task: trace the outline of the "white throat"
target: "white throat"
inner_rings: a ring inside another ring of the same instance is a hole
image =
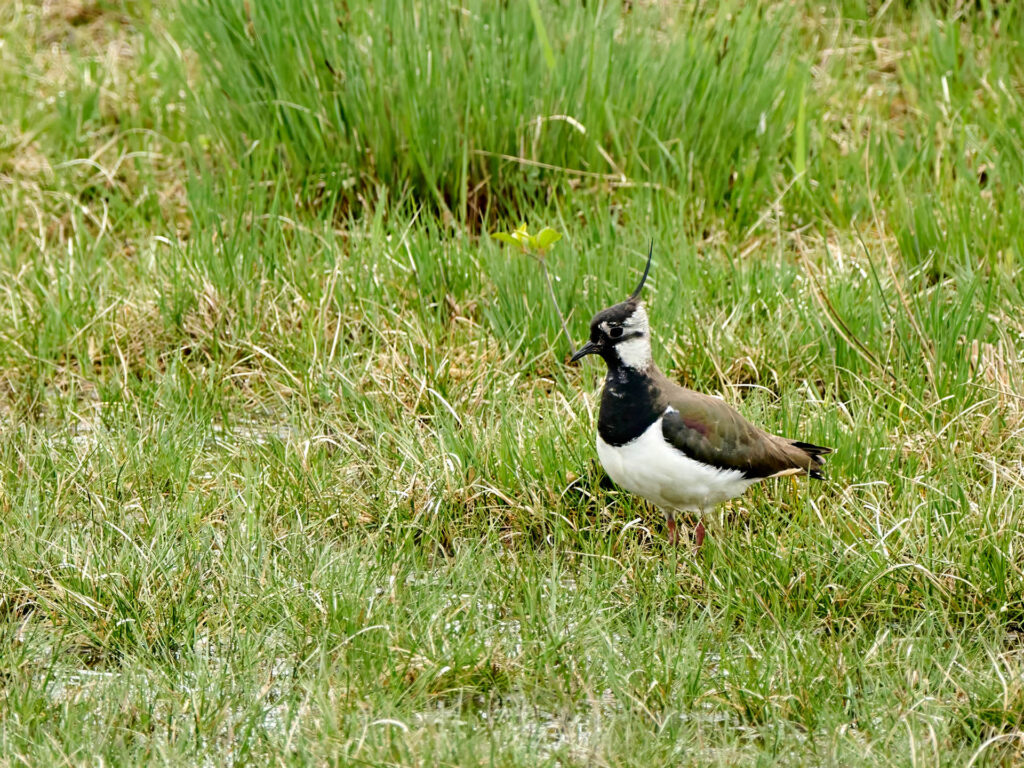
[[[652,358],[648,317],[644,307],[641,303],[623,324],[626,337],[636,335],[615,345],[615,350],[622,365],[640,371],[646,370],[653,362]]]

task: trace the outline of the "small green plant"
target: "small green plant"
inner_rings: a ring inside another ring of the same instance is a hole
[[[571,354],[575,355],[577,350],[568,329],[567,324],[558,304],[554,291],[546,260],[546,256],[550,247],[562,239],[562,234],[549,227],[545,227],[535,235],[529,233],[524,222],[511,233],[497,232],[490,234],[493,239],[518,247],[525,254],[536,260],[540,265],[547,283],[550,300],[559,318],[563,332],[570,346]]]

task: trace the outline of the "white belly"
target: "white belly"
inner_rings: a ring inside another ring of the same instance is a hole
[[[739,470],[724,470],[690,459],[664,439],[661,417],[639,437],[624,446],[612,446],[597,437],[597,449],[600,460],[605,470],[615,483],[624,489],[641,496],[663,509],[686,510],[706,509],[743,493],[757,480],[745,478]]]

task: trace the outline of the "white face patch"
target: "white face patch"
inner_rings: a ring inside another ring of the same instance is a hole
[[[624,321],[623,326],[628,330],[641,330],[646,333],[649,329],[649,322],[645,307],[640,303],[632,314]]]
[[[638,370],[646,370],[652,363],[648,316],[645,309],[641,303],[636,309],[623,323],[626,335],[634,337],[616,344],[615,349],[621,362],[625,366]]]

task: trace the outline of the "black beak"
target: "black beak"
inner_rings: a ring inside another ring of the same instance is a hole
[[[600,350],[600,346],[588,340],[586,344],[580,349],[570,358],[569,363],[574,363],[583,357],[592,354],[597,354]]]

